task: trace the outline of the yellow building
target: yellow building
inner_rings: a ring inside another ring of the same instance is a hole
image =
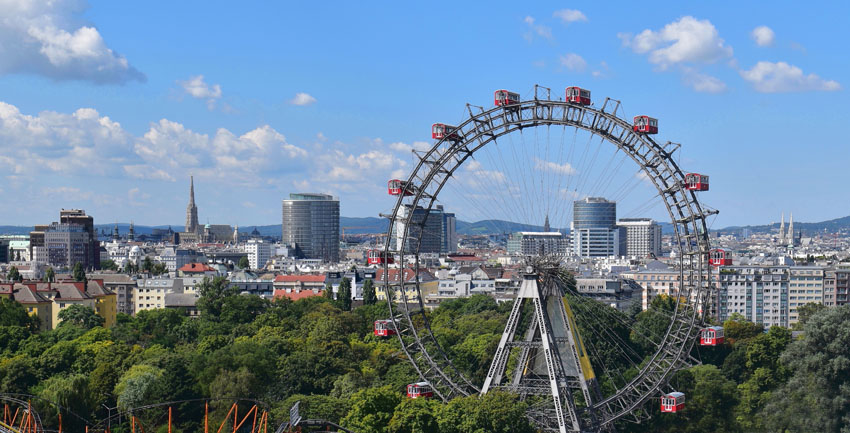
[[[40,320],[40,330],[46,330],[52,329],[53,322],[52,307],[52,301],[39,293],[35,290],[23,284],[17,284],[14,288],[13,299],[21,304],[26,309],[30,316],[37,316]]]
[[[51,315],[52,329],[55,329],[61,321],[58,314],[63,310],[73,305],[82,305],[96,311],[96,300],[85,292],[82,288],[83,283],[71,282],[63,282],[59,283],[51,283],[48,290],[38,292],[52,301]]]
[[[426,270],[422,270],[417,274],[412,268],[405,268],[403,273],[403,280],[404,294],[408,303],[420,301],[418,295],[416,288],[416,280],[419,280],[420,289],[423,296],[434,295],[437,291],[439,281]],[[387,296],[384,290],[384,285],[386,282],[383,269],[379,269],[376,274],[375,285],[376,296],[378,300],[386,300]],[[400,277],[402,274],[398,269],[389,269],[388,275],[390,284],[397,287],[402,284]],[[396,289],[394,296],[395,302],[403,302],[401,292]]]
[[[104,319],[104,326],[110,328],[116,324],[117,316],[117,295],[113,292],[105,287],[103,280],[93,279],[88,281],[86,289],[86,293],[95,300],[95,312]]]

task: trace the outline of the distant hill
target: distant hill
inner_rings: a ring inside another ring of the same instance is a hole
[[[511,233],[519,231],[542,231],[542,226],[518,223],[495,219],[475,222],[457,221],[457,233],[464,235],[477,235]],[[348,234],[385,233],[388,228],[388,220],[384,218],[372,217],[340,217],[340,227]],[[805,233],[826,232],[836,232],[840,230],[850,230],[850,216],[815,223],[795,222],[794,227],[796,232],[801,230]],[[711,231],[723,233],[736,233],[746,228],[755,233],[761,233],[778,230],[779,223],[763,225],[732,226]],[[256,227],[262,236],[279,237],[281,233],[281,224],[272,225],[242,226],[238,227],[241,233],[250,233]],[[158,225],[154,226],[134,225],[136,235],[151,234],[154,229],[165,229],[169,227],[176,232],[184,231],[183,225]],[[33,226],[22,226],[0,225],[0,234],[13,235],[28,235]],[[115,223],[110,224],[96,224],[95,228],[100,232],[112,233]],[[672,227],[670,223],[661,221],[662,232],[666,234],[672,233]],[[129,229],[129,223],[117,223],[120,234],[126,234]],[[560,229],[566,233],[568,229]]]
[[[29,235],[30,231],[34,228],[31,226],[26,227],[24,226],[6,226],[0,225],[0,234],[11,235]]]
[[[809,234],[826,231],[832,233],[841,230],[846,230],[850,229],[850,216],[819,222],[813,223],[798,222],[795,220],[794,225],[795,232],[802,230],[805,233]],[[781,222],[777,222],[772,224],[766,225],[731,226],[716,231],[724,233],[739,232],[745,228],[749,229],[752,233],[763,233],[778,230]],[[786,231],[788,227],[788,221],[786,221]]]

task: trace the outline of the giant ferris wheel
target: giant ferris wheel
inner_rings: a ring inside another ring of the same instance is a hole
[[[432,126],[433,146],[414,150],[415,164],[406,180],[390,181],[390,194],[397,197],[392,212],[384,250],[373,254],[369,262],[383,265],[383,288],[391,315],[383,326],[397,336],[403,351],[421,378],[418,390],[443,400],[503,389],[518,393],[529,402],[529,416],[545,431],[601,431],[611,429],[615,420],[639,419],[647,402],[673,390],[667,385],[674,372],[696,362],[690,355],[709,305],[709,242],[706,218],[716,213],[700,204],[697,193],[708,189],[708,176],[683,172],[673,156],[679,144],[656,142],[651,135],[658,132],[658,120],[642,115],[625,120],[620,101],[607,98],[600,104],[593,104],[588,90],[568,86],[563,98],[552,98],[550,89],[538,86],[527,97],[505,90],[496,90],[491,109],[467,104],[458,126],[437,123]],[[637,329],[634,319],[606,308],[597,309],[595,300],[580,295],[563,270],[561,256],[529,260],[521,271],[522,285],[490,367],[482,381],[460,371],[431,326],[423,294],[425,287],[418,271],[427,266],[428,215],[442,203],[441,194],[471,208],[480,205],[482,197],[471,192],[459,196],[449,191],[463,191],[462,178],[489,183],[481,187],[493,196],[487,202],[505,217],[531,215],[530,220],[561,213],[564,220],[573,202],[597,188],[628,197],[637,184],[649,189],[648,198],[670,222],[677,283],[669,294],[675,301],[666,311],[647,309],[644,314],[655,314],[662,326],[651,329]],[[613,155],[596,179],[581,177],[576,161],[596,161],[601,148]],[[610,174],[630,161],[638,167],[616,188]],[[642,353],[623,340],[638,334],[647,343]],[[490,153],[491,170],[481,169],[487,150],[501,148],[503,153]],[[585,141],[587,146],[574,152],[568,142]],[[528,167],[526,172],[499,169],[510,165]]]

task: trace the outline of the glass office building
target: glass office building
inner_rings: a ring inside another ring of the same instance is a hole
[[[291,193],[289,200],[283,200],[282,207],[282,242],[294,248],[299,258],[320,259],[325,262],[334,263],[339,262],[339,245],[340,241],[339,230],[339,199],[328,194],[304,193]]]

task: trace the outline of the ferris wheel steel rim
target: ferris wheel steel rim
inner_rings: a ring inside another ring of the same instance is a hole
[[[419,280],[419,255],[424,229],[420,229],[418,239],[408,239],[415,207],[423,207],[427,218],[441,191],[458,168],[477,151],[501,137],[524,129],[545,126],[570,126],[600,137],[628,155],[641,169],[656,189],[668,212],[679,254],[679,287],[675,297],[686,301],[675,303],[673,315],[657,350],[636,376],[614,393],[590,406],[605,415],[599,425],[608,424],[627,415],[641,406],[664,386],[671,375],[686,363],[697,333],[697,323],[705,316],[710,277],[707,256],[710,246],[705,218],[713,213],[703,210],[694,192],[686,189],[683,172],[671,157],[678,145],[668,142],[662,146],[647,135],[634,132],[631,124],[616,114],[620,102],[606,98],[601,108],[548,99],[538,99],[535,93],[535,98],[506,106],[497,106],[488,110],[467,104],[469,116],[457,126],[458,140],[448,137],[439,140],[426,152],[414,152],[419,159],[407,180],[407,186],[413,186],[413,195],[399,194],[391,215],[384,250],[398,258],[398,281],[390,281],[388,260],[383,262],[384,280],[383,284],[392,323],[405,354],[421,378],[431,383],[436,395],[446,401],[456,396],[478,393],[479,389],[455,367],[431,331]],[[413,282],[418,310],[412,312],[405,288],[406,256],[413,256]],[[392,250],[393,230],[398,222],[405,225],[399,244]],[[396,306],[393,285],[400,287],[400,304]],[[405,206],[411,206],[405,221],[398,212]],[[405,253],[411,240],[415,246]],[[422,320],[420,328],[413,320]]]

